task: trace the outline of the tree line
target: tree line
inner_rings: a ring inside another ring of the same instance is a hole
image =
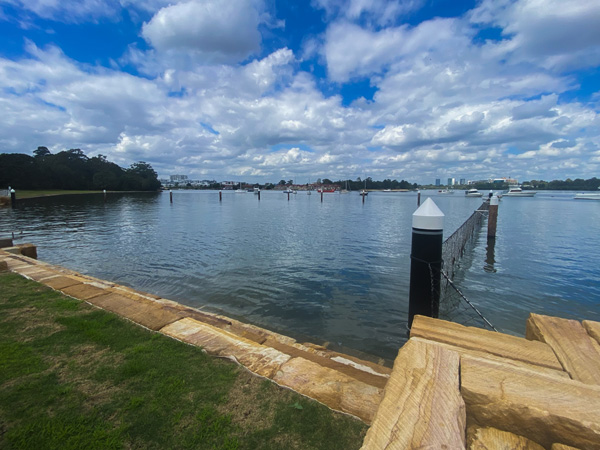
[[[142,161],[134,163],[128,168],[124,169],[116,164],[109,161],[102,154],[89,159],[81,149],[72,149],[53,154],[45,147],[39,147],[33,151],[33,156],[15,153],[0,153],[0,186],[4,188],[10,186],[15,189],[47,189],[78,190],[149,191],[158,190],[161,186],[156,173],[150,164]]]

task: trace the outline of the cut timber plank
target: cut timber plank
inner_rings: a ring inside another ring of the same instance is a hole
[[[544,447],[522,436],[490,427],[482,428],[469,427],[468,434],[469,450],[544,450]]]
[[[381,401],[383,390],[365,383],[338,371],[318,364],[301,357],[295,357],[282,365],[273,378],[274,382],[314,399],[333,409],[354,415],[370,425]]]
[[[490,426],[509,431],[533,440],[546,448],[557,442],[587,449],[600,449],[600,386],[588,385],[575,380],[564,379],[535,373],[513,366],[503,365],[486,360],[465,355],[461,357],[461,392],[466,405],[469,425]]]
[[[526,333],[527,339],[535,339],[546,343],[552,348],[565,371],[574,379],[589,384],[600,384],[600,344],[588,334],[586,330],[580,322],[573,320],[535,314],[531,313],[527,321]]]
[[[410,337],[417,337],[453,345],[467,349],[489,353],[498,356],[544,367],[548,367],[557,370],[562,370],[562,366],[549,346],[537,341],[529,341],[522,338],[472,327],[467,327],[454,323],[422,316],[415,316],[411,330]]]
[[[374,420],[366,435],[362,449],[458,449],[465,448],[465,427],[466,423],[465,406],[459,390],[459,355],[438,345],[421,342],[410,339],[400,350],[394,364],[393,370],[384,392],[384,397],[378,409]]]
[[[600,343],[600,322],[593,321],[587,320],[582,321],[583,328],[585,328],[588,334],[592,337],[599,343]]]
[[[271,379],[281,365],[289,360],[290,356],[271,348],[232,334],[226,331],[190,318],[185,318],[164,327],[159,331],[162,333],[187,343],[202,347],[207,353],[232,359],[241,364],[254,373]]]

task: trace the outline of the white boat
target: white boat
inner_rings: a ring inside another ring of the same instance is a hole
[[[367,187],[366,189],[366,184],[367,180],[365,178],[364,189],[361,190],[360,193],[361,196],[367,196],[368,194]]]
[[[240,181],[240,184],[239,189],[235,190],[235,193],[246,193],[246,190],[242,189],[242,184]]]
[[[351,191],[348,190],[348,181],[346,181],[345,186],[345,188],[341,190],[340,189],[340,194],[347,194]]]
[[[534,191],[524,191],[518,186],[510,186],[508,192],[503,194],[503,196],[512,197],[533,197],[538,192]]]
[[[288,188],[284,190],[283,193],[286,193],[291,194],[289,193],[294,193],[294,191],[290,188]]]
[[[438,194],[454,194],[455,191],[454,190],[442,189],[440,190],[438,190]]]
[[[575,195],[574,199],[587,200],[600,200],[600,187],[598,187],[599,191],[597,193],[591,192],[593,193],[579,193]]]
[[[479,190],[473,188],[466,191],[465,194],[466,197],[482,197],[482,193],[478,191]]]
[[[258,195],[260,192],[260,188],[256,187],[253,190],[254,194]]]

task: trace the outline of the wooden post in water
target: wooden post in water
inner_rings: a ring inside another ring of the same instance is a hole
[[[170,195],[170,203],[173,203],[173,197],[172,190],[169,191]]]
[[[11,203],[11,207],[14,208],[16,205],[16,193],[14,189],[11,189],[10,192]]]
[[[322,192],[321,190],[320,195],[321,202],[323,202],[323,190]]]
[[[420,191],[418,191],[417,200],[417,206],[419,207],[421,204],[421,195]]]
[[[498,214],[499,199],[497,196],[493,196],[490,200],[489,212],[488,219],[488,228],[487,235],[488,239],[495,239],[496,235],[497,220]]]
[[[437,318],[439,310],[440,283],[441,271],[444,215],[430,197],[413,213],[411,263],[409,297],[408,328],[410,329],[415,315],[422,315]]]
[[[222,191],[219,191],[219,200],[221,203],[222,199]]]
[[[259,202],[260,201],[261,193],[260,188],[257,192],[258,198]]]
[[[103,190],[103,196],[104,202],[105,204],[107,200],[107,196],[106,189]]]
[[[287,192],[287,198],[288,202],[290,199],[290,194],[291,193]]]

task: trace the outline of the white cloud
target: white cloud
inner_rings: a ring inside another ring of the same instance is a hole
[[[191,53],[204,62],[234,62],[242,60],[259,51],[261,38],[257,28],[260,22],[259,5],[251,0],[230,0],[223,2],[216,0],[201,1],[193,0],[188,2],[175,4],[162,8],[142,29],[142,35],[158,52]]]
[[[73,1],[51,0],[0,0],[0,3],[6,3],[23,10],[28,11],[42,18],[67,23],[74,23],[93,22],[103,18],[117,19],[121,10],[121,6],[118,0],[83,0]]]
[[[424,4],[424,0],[313,0],[313,4],[324,10],[329,17],[344,17],[349,20],[353,20],[366,19],[367,21],[381,26],[395,23],[397,19],[409,13],[417,10]]]

